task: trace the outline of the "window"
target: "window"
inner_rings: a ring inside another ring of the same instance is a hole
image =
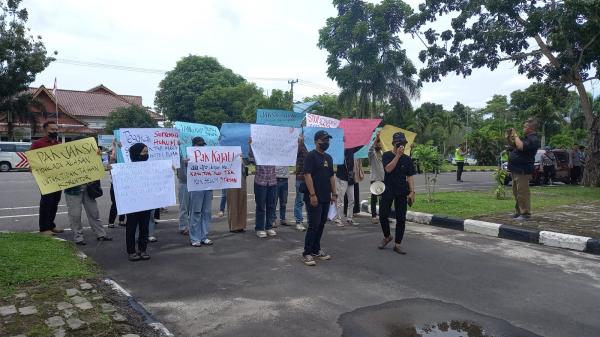
[[[0,144],[0,151],[5,152],[16,152],[16,146],[13,144]]]
[[[32,145],[26,144],[22,144],[24,145],[18,144],[20,145],[16,145],[16,151],[19,152],[24,152],[29,150],[31,146]]]

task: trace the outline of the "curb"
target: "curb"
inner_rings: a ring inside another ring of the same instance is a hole
[[[453,217],[423,213],[419,212],[407,211],[406,220],[417,223],[479,234],[517,241],[539,244],[546,246],[567,249],[600,255],[600,238],[594,238],[561,233],[548,231],[542,231],[529,229],[508,225],[493,223],[470,219],[462,219]],[[361,203],[361,210],[370,213],[370,202],[364,199]],[[394,218],[394,209],[389,216]],[[376,210],[379,211],[378,205]]]

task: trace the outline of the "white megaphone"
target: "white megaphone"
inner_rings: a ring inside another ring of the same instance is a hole
[[[381,195],[385,190],[385,185],[383,182],[379,181],[374,181],[370,186],[370,190],[372,194],[377,195]]]

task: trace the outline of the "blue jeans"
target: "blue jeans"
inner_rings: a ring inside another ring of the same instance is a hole
[[[189,235],[191,243],[198,243],[207,238],[211,219],[211,210],[212,206],[213,192],[209,190],[210,191],[196,191],[190,192],[190,218]]]
[[[276,203],[279,202],[279,218],[282,222],[286,220],[286,210],[288,191],[288,180],[287,178],[283,179],[278,178],[277,181],[277,198]]]
[[[255,231],[262,231],[271,229],[275,218],[276,198],[277,186],[261,186],[254,183],[254,190],[256,206],[256,220]]]
[[[179,182],[179,231],[187,230],[189,227],[190,214],[189,209],[190,195],[187,189],[187,182]]]
[[[221,194],[220,209],[218,209],[222,212],[225,212],[226,204],[227,200],[226,195],[226,191],[224,188],[222,191],[221,189]]]
[[[302,208],[304,203],[303,199],[304,195],[299,190],[300,185],[303,181],[296,180],[295,185],[295,191],[296,193],[294,207],[294,214],[296,222],[296,224],[301,224],[303,221],[303,212]]]

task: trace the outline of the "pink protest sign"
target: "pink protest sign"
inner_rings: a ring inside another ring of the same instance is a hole
[[[344,139],[345,137],[344,146],[346,148],[352,148],[365,145],[369,143],[374,130],[380,123],[382,119],[341,119],[340,123],[338,127],[344,129]]]

